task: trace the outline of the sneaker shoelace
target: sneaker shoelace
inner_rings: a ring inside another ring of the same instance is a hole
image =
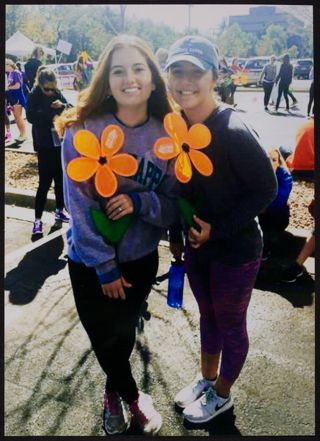
[[[204,407],[205,406],[209,403],[211,403],[217,399],[217,395],[215,391],[212,387],[209,387],[208,389],[201,399],[201,403]]]
[[[116,416],[119,415],[120,411],[120,405],[118,395],[114,392],[107,392],[105,393],[104,402],[104,409],[108,411],[109,411],[112,416]]]

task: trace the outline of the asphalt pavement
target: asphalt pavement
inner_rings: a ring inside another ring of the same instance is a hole
[[[291,231],[286,234],[284,246],[271,260],[264,262],[254,289],[248,312],[248,327],[250,339],[250,350],[243,370],[233,389],[234,407],[204,426],[188,425],[174,407],[173,400],[175,393],[192,379],[199,370],[199,316],[197,306],[186,278],[185,283],[183,309],[176,310],[166,306],[167,276],[171,258],[166,241],[159,244],[160,264],[157,281],[149,297],[150,321],[141,320],[137,335],[137,343],[131,358],[134,374],[140,388],[151,395],[163,418],[161,436],[212,436],[216,435],[269,436],[287,435],[308,436],[315,434],[315,393],[314,366],[315,360],[314,321],[315,310],[314,295],[314,258],[309,258],[307,262],[308,273],[292,285],[278,282],[281,266],[296,255],[309,232],[303,231]],[[67,226],[54,223],[53,213],[44,213],[44,237],[33,243],[31,237],[33,210],[19,206],[22,199],[17,197],[6,206],[5,221],[5,436],[104,436],[101,426],[102,398],[105,378],[91,350],[89,341],[78,319],[73,298],[67,269],[65,232]],[[297,126],[303,121],[308,98],[307,92],[297,92],[300,110],[296,109],[286,116],[268,114],[263,110],[261,90],[236,90],[239,114],[254,124],[262,139],[271,147],[275,138],[284,145],[293,145]],[[31,138],[16,150],[32,152]],[[133,426],[127,435],[139,435],[139,431]],[[71,91],[71,100],[77,96]]]
[[[306,275],[296,283],[286,284],[277,281],[280,265],[284,263],[289,249],[295,254],[306,238],[287,234],[286,256],[275,256],[273,260],[264,264],[254,289],[248,312],[248,327],[250,338],[250,350],[241,375],[233,387],[234,407],[211,422],[200,427],[187,424],[174,408],[173,399],[176,392],[192,379],[199,370],[199,318],[197,306],[186,278],[185,283],[183,308],[177,311],[166,305],[167,282],[170,254],[166,242],[161,242],[158,281],[153,288],[148,301],[151,321],[141,321],[137,334],[137,343],[131,358],[134,375],[140,388],[151,395],[163,418],[162,436],[262,435],[266,436],[287,435],[309,436],[315,434],[314,359],[314,275]],[[104,436],[101,426],[102,397],[105,378],[91,350],[88,338],[79,321],[74,303],[67,269],[65,227],[54,223],[52,212],[44,215],[45,233],[43,239],[32,243],[30,237],[34,210],[6,205],[5,250],[5,436]],[[139,431],[133,426],[127,435],[139,435]]]

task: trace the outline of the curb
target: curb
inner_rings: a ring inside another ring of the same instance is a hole
[[[5,187],[5,204],[17,206],[25,208],[29,208],[34,209],[34,201],[36,192],[32,190],[25,190],[17,189],[10,187]],[[307,238],[311,235],[311,230],[300,228],[289,227],[285,230],[287,231],[295,236]],[[48,195],[46,204],[45,211],[55,211],[55,197],[51,195]]]
[[[6,187],[5,190],[5,204],[10,205],[26,208],[34,209],[34,201],[36,192],[31,190],[23,190]],[[311,231],[301,228],[296,228],[290,227],[285,230],[297,237],[302,237],[306,239],[311,235]],[[45,207],[45,211],[51,212],[55,210],[55,200],[54,196],[48,195]],[[314,256],[307,259],[304,265],[307,269],[310,274],[315,274],[314,261]],[[160,240],[160,245],[168,247],[168,242],[164,240]]]
[[[7,187],[5,189],[5,204],[18,206],[21,207],[34,209],[34,201],[36,192],[31,190],[23,190]],[[54,196],[48,195],[45,207],[45,211],[54,211],[56,207],[55,204],[55,200]]]

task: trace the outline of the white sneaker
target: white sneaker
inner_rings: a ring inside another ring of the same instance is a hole
[[[153,402],[151,396],[140,391],[139,392],[139,396],[137,400],[130,404],[130,411],[134,419],[141,429],[145,435],[149,435],[154,436],[158,433],[162,425],[162,418],[160,414],[156,410],[153,405]]]
[[[233,400],[231,395],[227,398],[219,397],[214,389],[210,387],[203,396],[188,406],[186,408],[183,412],[185,419],[193,423],[205,423],[227,410],[233,406]]]
[[[104,398],[103,419],[103,427],[107,434],[111,435],[118,434],[122,433],[126,431],[130,424],[130,419],[129,414],[123,401],[117,392],[107,392],[106,390]]]
[[[27,136],[24,136],[20,135],[19,137],[14,140],[18,143],[22,143],[26,141],[28,139]]]
[[[176,395],[174,400],[177,406],[184,408],[198,399],[210,386],[215,384],[215,381],[210,383],[207,379],[203,378],[201,374],[198,374],[194,380],[189,385],[184,388]]]

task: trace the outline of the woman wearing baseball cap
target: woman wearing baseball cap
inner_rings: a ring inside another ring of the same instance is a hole
[[[204,124],[211,132],[211,142],[203,151],[212,162],[214,170],[210,176],[205,177],[193,168],[191,181],[181,185],[181,195],[195,206],[199,206],[199,195],[204,199],[194,218],[194,227],[186,229],[185,262],[189,282],[200,311],[201,359],[201,372],[190,385],[183,388],[175,397],[176,404],[184,409],[184,418],[194,423],[203,423],[232,407],[233,401],[230,391],[244,364],[249,346],[246,321],[247,310],[255,280],[260,266],[262,250],[262,235],[256,218],[275,198],[277,190],[276,178],[269,158],[256,136],[237,115],[233,108],[218,101],[214,93],[217,84],[219,63],[216,49],[208,39],[197,36],[186,36],[171,46],[166,67],[168,74],[168,87],[173,98],[181,108],[181,113],[188,126],[198,123]],[[177,231],[171,231],[170,247],[175,257],[180,257],[182,244],[175,240]],[[220,357],[221,365],[218,372]]]

